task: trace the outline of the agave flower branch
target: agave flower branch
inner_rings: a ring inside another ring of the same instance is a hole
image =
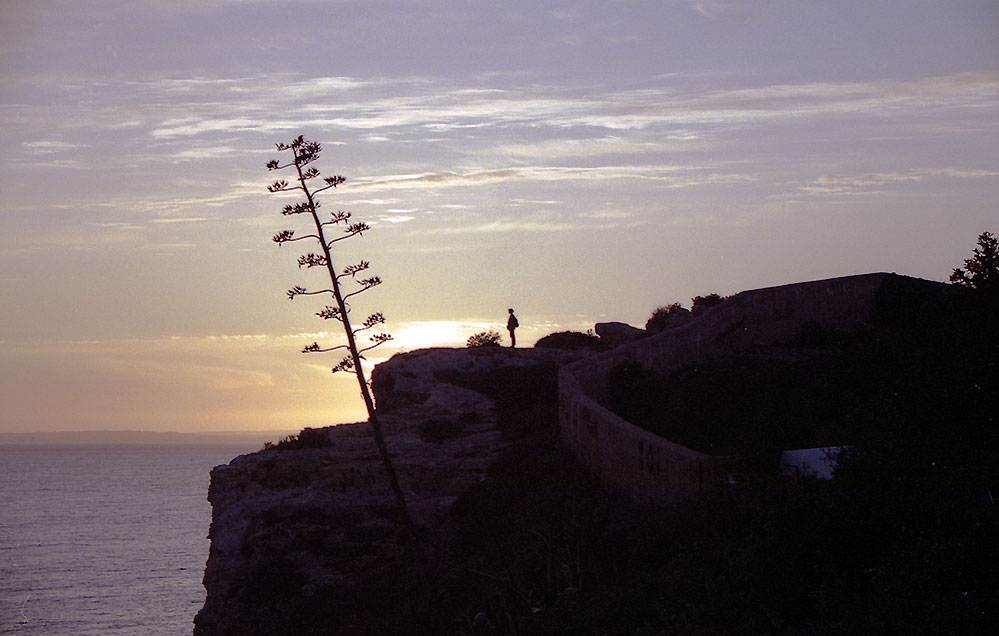
[[[320,247],[321,253],[310,252],[298,257],[299,268],[325,268],[332,287],[313,291],[297,285],[287,291],[288,298],[294,300],[297,296],[328,295],[333,302],[315,314],[320,318],[337,320],[341,323],[347,340],[346,344],[325,348],[316,342],[304,347],[302,353],[325,353],[344,349],[348,354],[331,370],[351,373],[356,376],[376,445],[393,492],[403,525],[417,546],[417,534],[382,434],[381,427],[362,364],[364,353],[391,340],[392,336],[386,333],[373,333],[367,337],[371,344],[361,345],[358,341],[359,333],[368,331],[385,322],[385,316],[379,312],[372,314],[358,327],[353,327],[349,317],[350,309],[347,300],[381,284],[382,280],[377,275],[361,279],[357,275],[371,267],[367,260],[347,266],[338,273],[334,266],[332,248],[338,242],[361,235],[372,228],[364,222],[351,222],[351,212],[338,211],[324,220],[319,215],[320,202],[316,198],[317,194],[337,187],[347,180],[340,175],[323,178],[318,188],[309,185],[320,176],[319,169],[308,166],[318,159],[322,149],[320,143],[299,137],[288,144],[277,144],[277,150],[283,153],[290,152],[292,158],[283,163],[278,160],[269,161],[265,166],[271,171],[291,168],[295,171],[293,180],[278,179],[267,188],[271,193],[300,192],[305,200],[284,206],[281,212],[284,216],[310,215],[316,233],[296,237],[294,230],[282,230],[271,239],[280,246],[285,243],[311,239]],[[337,226],[343,230],[339,237],[327,238],[327,231]],[[351,289],[343,289],[344,284],[350,285]]]

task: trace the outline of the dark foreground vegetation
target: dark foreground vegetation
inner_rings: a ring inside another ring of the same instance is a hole
[[[807,345],[832,350],[836,378],[842,365],[873,369],[878,380],[863,390],[866,413],[852,428],[852,452],[843,456],[834,481],[789,481],[770,475],[699,495],[670,510],[639,507],[593,481],[558,445],[554,369],[506,370],[494,377],[454,375],[446,379],[489,393],[498,400],[504,435],[514,443],[481,486],[455,503],[445,525],[430,536],[436,580],[428,585],[415,570],[377,581],[357,633],[410,634],[630,635],[823,634],[988,634],[999,617],[999,523],[996,425],[997,399],[997,330],[994,303],[956,294],[930,304],[899,299],[887,304],[879,332],[845,340],[830,333]],[[725,361],[698,372],[725,378],[740,363]],[[835,411],[837,396],[832,389],[820,400]],[[818,391],[806,377],[807,395]]]

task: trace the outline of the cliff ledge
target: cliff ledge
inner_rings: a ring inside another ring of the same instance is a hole
[[[196,636],[310,633],[329,620],[345,629],[367,634],[360,624],[379,613],[396,585],[405,585],[409,571],[407,547],[398,530],[392,497],[366,421],[303,431],[296,439],[243,456],[212,470],[208,499],[212,503],[211,546],[204,579],[208,599],[195,619]],[[521,403],[527,407],[543,399],[553,404],[557,368],[588,353],[538,349],[477,348],[473,349],[427,349],[397,355],[374,369],[372,384],[388,446],[414,518],[427,535],[442,532],[441,523],[457,499],[482,482],[505,448],[519,437],[502,431],[492,392],[511,389],[510,377],[545,379],[523,388]],[[378,607],[371,607],[373,590],[377,590]]]

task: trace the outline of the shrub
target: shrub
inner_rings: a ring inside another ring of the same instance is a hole
[[[570,331],[563,331],[550,334],[538,340],[534,346],[538,348],[566,349],[570,350],[591,349],[600,349],[602,345],[600,338],[590,333],[585,333]]]
[[[493,330],[480,332],[469,337],[466,343],[466,347],[472,348],[481,347],[500,347],[501,335],[497,332]]]
[[[692,300],[691,312],[696,314],[722,303],[725,299],[716,293],[712,293],[705,296],[696,296],[690,300]]]
[[[669,305],[656,307],[647,321],[645,327],[647,331],[662,331],[682,324],[688,320],[690,316],[690,311],[684,308],[678,303],[673,303]]]
[[[307,427],[297,434],[288,435],[280,440],[275,444],[271,442],[266,442],[264,448],[268,449],[272,448],[283,449],[314,448],[322,448],[332,446],[332,442],[329,437],[328,429],[324,428],[314,429],[316,428]]]

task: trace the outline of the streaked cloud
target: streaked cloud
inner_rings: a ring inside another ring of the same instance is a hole
[[[172,159],[181,161],[186,160],[212,160],[239,153],[240,149],[230,146],[210,146],[199,148],[189,149],[175,152],[170,155]]]
[[[891,173],[873,173],[849,175],[822,176],[810,184],[802,186],[801,190],[811,193],[826,194],[869,192],[878,191],[890,186],[894,186],[912,182],[919,182],[934,177],[942,177],[968,179],[978,178],[999,177],[999,170],[937,168],[939,169],[913,170]]]
[[[172,218],[157,218],[150,221],[152,223],[201,223],[211,220],[205,217],[174,217]]]
[[[435,234],[446,235],[477,234],[489,234],[518,232],[533,233],[561,233],[586,229],[593,231],[612,228],[621,229],[621,224],[617,223],[596,224],[592,223],[576,223],[568,221],[552,221],[508,218],[506,219],[497,219],[476,225],[465,225],[458,227],[437,228],[431,231]]]
[[[151,138],[161,140],[235,133],[277,134],[307,128],[379,131],[407,128],[432,132],[487,127],[540,126],[557,130],[575,127],[593,127],[613,131],[639,130],[654,127],[672,127],[660,141],[687,141],[700,137],[699,125],[724,123],[735,124],[791,116],[816,117],[837,114],[883,116],[886,108],[897,112],[945,108],[992,107],[999,73],[980,71],[900,81],[842,82],[807,82],[694,93],[678,91],[666,77],[661,87],[578,95],[564,89],[550,93],[542,89],[470,89],[458,86],[425,93],[422,81],[411,79],[371,83],[343,77],[305,79],[252,77],[223,80],[186,80],[110,83],[99,91],[122,102],[117,109],[92,111],[79,123],[113,130],[122,124],[122,106],[133,115],[125,118],[145,122]],[[623,151],[648,148],[649,140],[595,138],[565,141],[567,148],[577,143],[584,152],[615,141]],[[172,156],[182,159],[206,158],[230,151],[229,145],[177,150]],[[36,152],[74,148],[76,141],[34,141],[24,143],[24,149]],[[504,144],[510,152],[526,152],[525,145]],[[154,109],[134,103],[141,93],[146,104],[156,104]],[[377,138],[391,140],[397,137],[382,133]],[[343,93],[346,99],[331,99],[335,93]],[[58,108],[47,108],[57,117]],[[330,98],[329,105],[316,102]],[[552,140],[542,140],[551,149]]]
[[[979,72],[902,81],[784,84],[678,96],[672,87],[590,95],[586,97],[505,90],[471,91],[461,88],[424,95],[393,96],[321,106],[309,101],[317,95],[302,93],[300,102],[247,89],[243,100],[228,103],[229,116],[220,116],[213,98],[214,112],[166,120],[154,126],[149,134],[158,140],[212,133],[254,132],[272,134],[308,127],[372,131],[408,127],[438,132],[467,128],[537,126],[553,128],[590,127],[614,131],[642,130],[652,127],[675,127],[661,141],[689,141],[701,135],[694,126],[710,124],[734,124],[788,117],[816,117],[840,114],[883,116],[886,109],[916,111],[931,108],[991,106],[999,74]],[[565,148],[577,144],[583,153],[600,143],[591,140],[565,141]],[[283,102],[284,117],[261,116]],[[631,150],[652,142],[618,139],[617,144],[631,143]],[[415,83],[403,82],[398,88],[420,87]],[[507,150],[518,151],[518,146],[506,145]]]
[[[392,216],[382,216],[378,217],[379,221],[391,223],[396,224],[405,223],[413,220],[417,217],[412,216],[402,215],[394,215]]]
[[[544,182],[609,180],[630,179],[661,181],[666,187],[679,188],[718,183],[731,183],[754,180],[751,175],[713,173],[693,168],[686,168],[679,166],[621,166],[581,167],[545,166],[518,167],[462,173],[449,172],[390,176],[368,180],[364,179],[357,180],[345,190],[377,191],[384,190],[475,186],[510,181],[534,181]]]
[[[62,141],[43,140],[37,141],[24,141],[21,145],[27,153],[32,154],[40,155],[58,153],[62,153],[79,149],[85,147],[83,144],[70,143]]]

